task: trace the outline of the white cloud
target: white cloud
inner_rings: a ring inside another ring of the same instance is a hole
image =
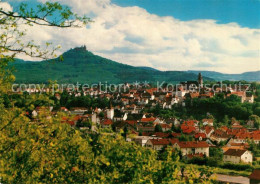
[[[1,8],[6,11],[12,11],[12,7],[10,6],[11,5],[6,2],[0,2],[0,8]]]
[[[95,22],[90,24],[87,28],[76,29],[78,28],[64,29],[46,27],[44,28],[36,26],[29,29],[28,35],[35,40],[42,44],[47,41],[62,45],[64,51],[71,48],[85,44],[90,51],[116,61],[136,66],[149,66],[164,70],[188,70],[192,69],[211,70],[230,73],[238,73],[248,71],[260,70],[260,59],[259,55],[260,29],[241,28],[237,23],[221,24],[217,24],[215,20],[204,20],[182,21],[176,19],[172,17],[162,17],[149,13],[145,10],[139,7],[121,7],[111,3],[110,0],[101,0],[97,1],[89,0],[59,0],[60,3],[71,6],[73,11],[80,14],[91,14]]]

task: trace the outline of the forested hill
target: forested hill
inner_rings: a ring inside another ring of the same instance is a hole
[[[141,81],[145,81],[154,82],[159,81],[174,82],[192,80],[197,80],[197,74],[180,71],[168,71],[164,72],[146,67],[135,67],[128,65],[123,64],[98,56],[86,50],[85,47],[78,47],[68,51],[63,54],[63,61],[60,61],[58,58],[53,60],[49,60],[38,62],[33,62],[18,60],[11,65],[14,65],[16,70],[14,74],[15,74],[16,78],[16,82],[31,83],[46,83],[49,79],[56,80],[61,83],[95,83],[99,82],[118,83]],[[207,80],[211,80],[213,79],[207,78],[203,78]]]

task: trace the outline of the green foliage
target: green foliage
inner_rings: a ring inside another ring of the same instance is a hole
[[[210,157],[213,157],[213,159],[218,160],[223,160],[223,152],[221,148],[217,147],[210,147],[209,150]]]
[[[181,141],[193,141],[194,140],[193,136],[184,134],[182,132],[181,136],[178,137],[178,140]]]
[[[239,120],[248,120],[249,116],[258,113],[257,110],[257,105],[253,103],[241,103],[240,99],[237,96],[233,95],[229,96],[231,97],[223,98],[219,96],[221,95],[217,95],[212,98],[202,99],[196,98],[192,99],[188,98],[186,100],[186,107],[175,107],[173,110],[177,116],[183,118],[187,118],[187,115],[192,116],[196,119],[202,119],[206,117],[206,112],[208,112],[214,116],[217,122],[221,122],[225,125],[229,125],[229,119],[233,117]]]
[[[161,125],[157,124],[155,127],[155,130],[153,131],[158,132],[163,132]]]
[[[205,165],[207,164],[207,160],[209,159],[202,157],[204,158],[200,157],[193,157],[192,159],[188,160],[189,165],[190,164]]]
[[[90,129],[91,129],[92,125],[93,124],[89,121],[84,121],[80,120],[76,123],[76,127],[81,128],[82,127],[86,127]]]
[[[254,167],[248,164],[235,164],[228,162],[225,163],[220,167],[224,168],[238,170],[242,170],[240,171],[245,170],[253,170],[254,168]]]
[[[179,126],[172,125],[171,129],[172,131],[177,133],[181,133],[181,127]]]
[[[253,153],[254,157],[260,157],[260,144],[257,144],[253,141],[249,141],[250,148],[248,149]]]
[[[249,117],[249,121],[250,120],[254,122],[254,126],[256,129],[260,129],[260,117],[256,115],[252,115]]]

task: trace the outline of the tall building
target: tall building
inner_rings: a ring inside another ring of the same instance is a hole
[[[199,73],[198,76],[198,82],[201,87],[203,87],[203,79],[201,73]]]
[[[107,109],[107,118],[112,120],[114,117],[114,109],[112,106],[111,109]]]

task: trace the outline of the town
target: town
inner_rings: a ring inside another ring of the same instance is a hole
[[[40,1],[0,0],[0,166],[0,184],[17,183],[65,183],[114,184],[124,183],[135,184],[173,184],[178,183],[195,184],[220,184],[224,183],[241,184],[260,184],[260,119],[259,18],[260,1],[238,2],[230,0],[222,1],[201,0],[193,1],[166,0],[162,1],[100,0]]]
[[[60,123],[65,123],[86,133],[94,133],[101,129],[107,133],[111,133],[115,132],[120,133],[125,137],[125,141],[134,142],[140,146],[158,151],[160,156],[168,147],[176,151],[183,162],[187,163],[226,168],[232,168],[251,169],[255,166],[259,165],[259,144],[260,138],[259,121],[260,119],[258,115],[254,114],[243,120],[238,119],[225,115],[221,122],[208,111],[204,111],[200,119],[188,115],[187,112],[178,117],[178,113],[173,113],[179,109],[182,111],[188,107],[196,105],[196,108],[201,108],[194,102],[221,97],[225,100],[233,101],[240,104],[253,104],[255,89],[251,87],[249,91],[245,88],[241,91],[235,91],[232,87],[209,89],[203,88],[203,77],[199,73],[197,81],[192,81],[182,82],[182,88],[175,89],[170,92],[159,90],[146,84],[125,84],[129,88],[123,92],[113,92],[101,91],[98,87],[89,89],[83,92],[60,91],[55,90],[55,93],[51,93],[51,89],[45,89],[46,94],[51,94],[53,100],[52,105],[50,103],[40,106],[36,106],[27,111],[27,116],[33,121],[37,122],[40,115],[50,112],[46,114],[53,116],[60,112],[64,113]],[[38,90],[24,92],[31,95],[39,93]],[[12,93],[17,95],[19,89]],[[195,86],[202,86],[200,89]]]

